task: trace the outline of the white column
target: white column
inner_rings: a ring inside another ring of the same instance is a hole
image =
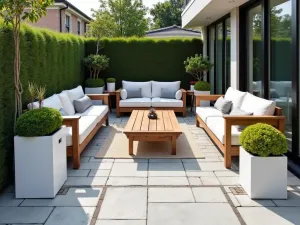
[[[239,89],[239,8],[236,8],[231,11],[231,37],[231,87],[236,88],[234,89]]]

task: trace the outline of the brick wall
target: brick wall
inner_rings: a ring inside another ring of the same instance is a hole
[[[45,28],[48,28],[55,31],[60,31],[60,24],[59,9],[48,9],[47,15],[40,18],[38,22],[36,23],[30,23],[34,26]]]

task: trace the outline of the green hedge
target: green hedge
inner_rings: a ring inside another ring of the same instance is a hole
[[[107,78],[111,77],[116,78],[116,88],[121,87],[121,80],[140,81],[146,81],[150,80],[163,81],[174,81],[178,80],[182,81],[181,87],[185,88],[189,88],[189,81],[194,79],[185,72],[183,61],[188,57],[197,54],[202,54],[202,42],[200,39],[180,38],[166,38],[162,39],[140,38],[113,38],[111,39],[103,39],[101,42],[101,54],[107,55],[110,59],[110,65],[108,70],[103,72],[103,77]],[[96,50],[96,41],[93,39],[87,39],[86,44],[86,54],[95,54]]]
[[[82,59],[85,55],[85,43],[84,39],[74,35],[62,34],[43,29],[32,28],[23,24],[21,34],[21,81],[25,90],[29,81],[33,81],[40,85],[46,85],[47,89],[46,97],[66,89],[72,88],[84,82],[84,69],[82,63]],[[13,176],[12,172],[13,164],[13,139],[14,133],[13,129],[14,113],[14,85],[13,72],[14,50],[11,26],[10,28],[0,23],[0,190]],[[23,99],[24,109],[28,103],[24,93]]]

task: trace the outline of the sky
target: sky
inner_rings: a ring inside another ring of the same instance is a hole
[[[68,1],[82,11],[89,16],[92,14],[90,9],[92,8],[97,9],[99,8],[99,1],[97,0],[68,0]],[[155,4],[159,2],[162,2],[166,0],[143,0],[143,2],[146,7],[150,8]]]

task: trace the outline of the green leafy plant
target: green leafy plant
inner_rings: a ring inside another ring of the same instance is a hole
[[[98,79],[101,71],[102,71],[106,70],[109,66],[109,58],[106,56],[105,55],[91,54],[83,59],[83,62],[85,66],[89,69],[90,75],[90,79]]]
[[[114,78],[107,78],[106,81],[108,83],[115,83],[116,81],[116,79]]]
[[[85,86],[88,87],[92,88],[97,87],[103,87],[105,84],[104,80],[100,78],[98,79],[87,79],[85,82]]]
[[[44,86],[40,86],[36,88],[36,95],[39,102],[39,108],[42,108],[42,103],[44,99],[46,91],[46,87]]]
[[[20,136],[28,137],[43,136],[51,135],[52,134],[61,128],[63,119],[59,111],[55,109],[45,107],[43,108],[31,110],[26,112],[17,119],[16,126],[16,134]]]
[[[194,86],[194,89],[197,91],[210,91],[210,84],[208,82],[204,81],[197,81]]]
[[[184,61],[185,69],[188,74],[192,75],[195,79],[199,81],[203,79],[203,75],[213,67],[213,65],[210,61],[208,57],[203,57],[200,53],[200,55],[197,54],[193,57],[188,57],[186,61]]]
[[[33,103],[36,98],[36,91],[37,87],[35,83],[33,82],[28,82],[27,95],[30,103]],[[33,104],[31,104],[31,109],[33,109]]]
[[[288,146],[287,141],[285,135],[271,125],[259,123],[246,127],[240,136],[240,142],[244,149],[251,154],[263,157],[274,156],[280,156],[288,151]]]

